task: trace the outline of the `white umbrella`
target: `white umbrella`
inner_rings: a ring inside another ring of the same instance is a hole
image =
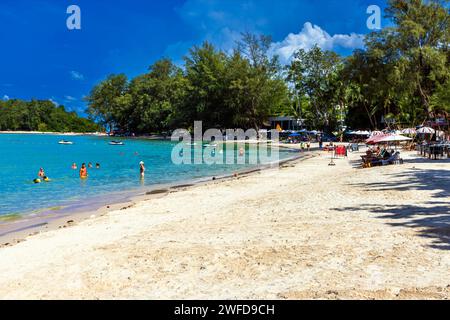
[[[445,132],[443,131],[438,131],[440,130],[436,131],[436,135],[441,138],[443,138],[445,136]]]
[[[434,134],[435,132],[435,130],[429,127],[423,127],[419,129],[418,128],[417,133],[424,134]]]
[[[412,135],[412,134],[416,134],[417,130],[414,128],[406,128],[408,129],[404,129],[400,132],[403,134]]]
[[[387,136],[380,138],[382,139],[377,140],[377,143],[382,142],[395,142],[406,141],[410,141],[414,139],[400,135],[387,135]]]
[[[383,135],[385,134],[381,131],[373,131],[372,133],[371,131],[370,137]]]
[[[368,135],[366,136],[370,135],[370,132],[369,131],[365,131],[357,130],[359,131],[355,131],[350,134],[357,135]]]

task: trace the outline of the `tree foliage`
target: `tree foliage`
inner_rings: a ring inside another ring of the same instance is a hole
[[[87,99],[91,118],[108,127],[136,133],[160,132],[182,127],[190,128],[195,120],[202,120],[205,127],[234,128],[260,128],[271,116],[282,115],[305,119],[307,127],[332,131],[342,129],[343,119],[350,127],[380,129],[386,125],[418,125],[427,120],[445,115],[450,109],[450,17],[448,0],[389,0],[385,15],[390,21],[389,26],[366,36],[364,49],[356,51],[348,57],[342,57],[334,52],[323,50],[316,46],[310,50],[300,50],[295,53],[289,65],[282,68],[277,57],[270,53],[272,41],[270,37],[244,33],[233,51],[225,53],[209,43],[193,47],[185,58],[183,66],[177,66],[167,59],[160,60],[150,67],[147,73],[130,80],[123,75],[112,75],[97,85]]]
[[[26,101],[14,99],[6,101],[0,101],[0,131],[30,131],[53,132],[93,132],[100,131],[101,127],[97,124],[87,119],[79,117],[75,112],[67,112],[64,106],[55,106],[53,102],[46,100],[38,100]]]

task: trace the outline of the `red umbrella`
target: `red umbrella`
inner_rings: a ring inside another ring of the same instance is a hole
[[[366,143],[369,144],[376,144],[381,140],[386,137],[390,136],[390,134],[383,134],[381,135],[377,135],[370,138],[366,140]]]

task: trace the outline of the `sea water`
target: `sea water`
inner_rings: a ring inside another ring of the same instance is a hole
[[[170,184],[209,177],[225,175],[241,170],[249,169],[256,166],[255,164],[217,164],[175,165],[172,160],[172,150],[176,143],[169,141],[160,141],[137,139],[124,139],[125,146],[109,146],[112,139],[107,137],[87,136],[68,136],[21,134],[0,134],[0,222],[46,210],[54,210],[68,205],[81,204],[101,198],[110,201],[114,194],[124,191],[140,192],[162,184]],[[81,163],[93,163],[94,168],[88,168],[89,177],[85,181],[79,178]],[[45,174],[50,178],[51,182],[35,184],[33,180],[38,178],[38,172],[41,167],[45,170]],[[140,161],[145,161],[146,172],[144,181],[140,178],[139,167]],[[279,150],[279,158],[284,159],[294,156],[291,152]],[[227,148],[223,151],[219,146],[216,150],[216,156],[227,156]],[[61,145],[57,143],[64,139],[72,141],[74,145]],[[74,162],[78,165],[77,171],[70,168]],[[249,152],[255,152],[247,149],[246,157],[250,157]],[[100,169],[95,168],[96,163],[100,163]]]

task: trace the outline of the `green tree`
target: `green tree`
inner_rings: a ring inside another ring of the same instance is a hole
[[[301,49],[295,53],[292,61],[287,68],[287,80],[291,82],[297,96],[301,97],[306,95],[309,100],[311,108],[316,120],[314,125],[319,125],[330,130],[333,126],[333,117],[336,113],[335,109],[336,101],[335,91],[337,86],[336,79],[341,61],[339,55],[331,51],[323,51],[317,45],[309,51]]]
[[[128,78],[123,74],[118,75],[111,75],[105,80],[100,83],[93,88],[90,94],[86,99],[88,103],[88,113],[90,118],[109,128],[110,131],[113,131],[115,127],[126,127],[126,119],[124,109],[127,109],[127,105],[123,103],[123,95],[128,91]]]

